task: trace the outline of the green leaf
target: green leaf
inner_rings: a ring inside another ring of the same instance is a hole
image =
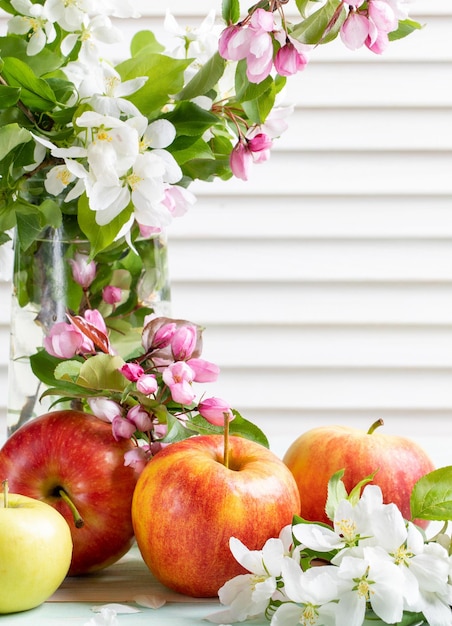
[[[21,127],[16,123],[12,123],[5,126],[0,127],[0,160],[4,159],[6,155],[19,145],[30,141],[32,137],[29,131]]]
[[[7,56],[4,60],[3,74],[8,84],[13,87],[17,87],[21,89],[20,98],[23,103],[33,111],[37,111],[44,112],[54,108],[57,102],[53,91],[44,79],[36,77],[30,66],[19,59]]]
[[[234,24],[239,21],[240,17],[240,7],[239,0],[222,0],[222,16],[224,21],[228,24]]]
[[[102,391],[108,390],[122,392],[126,387],[128,383],[127,379],[118,371],[124,364],[124,360],[120,357],[106,354],[98,354],[85,361],[80,370],[80,375],[77,380],[77,384],[88,389]]]
[[[276,96],[275,84],[272,82],[270,88],[260,95],[258,98],[243,102],[242,106],[247,115],[248,119],[255,124],[263,124],[274,105]]]
[[[109,246],[114,240],[122,227],[129,219],[133,209],[129,207],[125,209],[114,219],[108,224],[101,226],[95,220],[96,213],[90,207],[85,193],[79,198],[78,205],[78,222],[81,229],[91,243],[91,257],[94,258],[100,252]]]
[[[41,220],[38,210],[27,214],[17,213],[16,217],[17,237],[21,248],[24,252],[29,248],[38,237],[42,230]]]
[[[200,139],[196,141],[191,140],[184,145],[184,136],[176,139],[172,146],[170,151],[180,166],[181,165],[193,159],[215,159],[209,146],[204,140]]]
[[[166,421],[168,428],[167,433],[161,441],[167,443],[174,443],[178,441],[181,441],[190,437],[193,436],[194,432],[188,429],[180,423],[178,419],[173,416],[170,412],[167,412]]]
[[[214,124],[218,121],[217,117],[208,111],[191,102],[181,102],[173,111],[165,116],[167,120],[171,121],[176,126],[178,135],[200,136]]]
[[[423,519],[435,521],[448,521],[452,520],[452,466],[448,466],[433,471],[419,479],[412,490],[410,501],[411,513],[413,519]]]
[[[153,114],[157,114],[168,102],[171,94],[176,94],[183,88],[183,73],[190,63],[190,60],[179,60],[160,54],[147,54],[143,52],[135,57],[127,60],[116,67],[123,81],[146,75],[150,78],[139,91],[131,95],[128,99],[139,108],[142,114],[149,117]]]
[[[312,0],[296,0],[296,5],[299,12],[302,17],[306,17],[306,10]]]
[[[0,109],[5,109],[15,105],[18,102],[20,94],[20,90],[19,88],[2,85],[0,85]]]
[[[400,20],[398,27],[395,31],[390,32],[388,35],[389,41],[394,41],[405,37],[412,33],[415,30],[419,30],[424,27],[419,23],[409,19],[404,20]]]
[[[193,77],[189,82],[176,96],[176,100],[190,100],[198,96],[207,94],[210,90],[214,88],[224,72],[226,61],[216,52],[202,67]]]
[[[265,435],[256,425],[242,417],[238,411],[233,410],[234,419],[229,424],[229,435],[240,436],[255,442],[269,449],[269,442]],[[199,434],[222,434],[224,429],[223,426],[216,426],[210,423],[204,418],[198,414],[188,420],[188,427]]]
[[[345,470],[341,469],[334,474],[329,480],[327,490],[327,498],[325,507],[325,511],[329,519],[333,521],[335,512],[340,501],[346,499],[348,494],[342,480]]]
[[[77,379],[80,374],[80,370],[82,366],[82,362],[75,360],[68,360],[59,363],[56,367],[54,373],[56,379],[76,383]]]
[[[136,33],[133,37],[130,45],[131,53],[133,57],[137,56],[144,51],[147,53],[158,53],[163,52],[165,48],[158,42],[153,32],[148,30],[144,30]]]
[[[30,356],[30,360],[31,368],[36,377],[49,387],[55,385],[55,374],[54,376],[55,369],[62,361],[59,359],[50,355],[45,350],[41,348],[34,354]]]
[[[341,24],[346,16],[346,11],[342,3],[337,0],[328,0],[328,2],[318,10],[313,13],[299,24],[295,25],[290,34],[302,43],[314,45],[330,41],[336,37]]]

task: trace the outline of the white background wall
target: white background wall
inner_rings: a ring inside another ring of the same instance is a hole
[[[288,131],[276,145],[270,162],[256,167],[248,184],[238,180],[196,186],[198,202],[188,215],[174,223],[170,231],[170,265],[172,281],[173,314],[206,325],[204,355],[221,365],[220,380],[207,390],[225,398],[246,417],[258,423],[271,438],[289,430],[295,436],[316,425],[338,423],[366,428],[378,417],[385,419],[385,431],[412,436],[428,447],[433,434],[452,440],[452,5],[451,0],[419,0],[413,3],[412,15],[426,27],[394,45],[381,57],[364,50],[352,53],[337,43],[316,50],[306,71],[290,81],[287,100],[297,105]],[[143,0],[143,17],[138,27],[132,20],[126,25],[128,35],[138,28],[158,29],[165,9],[170,8],[182,24],[199,23],[211,7],[220,8],[220,2],[175,0],[152,4]],[[7,384],[9,284],[0,284],[0,418],[4,420]],[[444,452],[441,463],[452,462]]]

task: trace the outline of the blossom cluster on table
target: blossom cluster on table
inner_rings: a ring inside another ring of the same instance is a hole
[[[233,536],[230,540],[230,548],[235,558],[248,572],[229,580],[219,591],[220,602],[229,608],[208,617],[215,623],[241,622],[264,615],[273,626],[361,626],[365,623],[443,626],[452,626],[452,570],[451,537],[442,530],[429,540],[420,527],[404,519],[396,504],[384,504],[380,486],[367,484],[360,495],[360,488],[372,477],[368,477],[348,495],[340,478],[343,474],[342,470],[330,480],[329,500],[335,489],[332,484],[339,485],[341,495],[332,507],[332,527],[296,518],[294,523],[282,529],[279,538],[269,539],[261,550],[250,550]],[[437,500],[442,511],[441,520],[450,520],[450,499],[446,496],[452,468],[448,467],[436,477]]]

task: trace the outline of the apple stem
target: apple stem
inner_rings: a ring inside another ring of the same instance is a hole
[[[228,412],[225,412],[224,415],[224,454],[223,463],[226,468],[229,468],[229,421],[229,416]]]
[[[58,494],[61,498],[69,507],[73,516],[76,529],[77,528],[82,528],[84,525],[84,521],[72,500],[71,499],[64,489],[59,489]]]
[[[6,479],[2,481],[3,490],[4,508],[8,508],[8,490],[9,492],[8,485],[8,480]]]
[[[368,435],[371,435],[379,427],[384,425],[384,422],[381,418],[379,419],[373,423],[367,432]]]

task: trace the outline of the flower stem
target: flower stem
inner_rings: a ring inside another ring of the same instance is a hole
[[[4,508],[8,508],[8,490],[9,492],[8,485],[8,480],[6,479],[2,481],[3,491]]]
[[[224,452],[223,463],[226,468],[229,468],[229,415],[226,411],[224,414]]]
[[[385,424],[384,423],[383,419],[380,418],[372,424],[367,433],[369,435],[373,434],[374,431],[381,426]]]
[[[64,489],[60,488],[58,494],[61,498],[68,506],[73,516],[75,525],[76,528],[80,528],[84,526],[84,521],[75,505],[72,500],[69,496]]]

